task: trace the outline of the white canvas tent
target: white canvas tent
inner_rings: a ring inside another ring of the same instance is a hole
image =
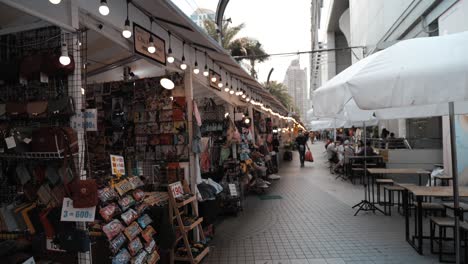
[[[411,117],[433,115],[450,115],[453,181],[454,191],[454,207],[458,209],[458,191],[455,136],[454,131],[454,113],[467,113],[468,89],[468,31],[457,34],[439,37],[421,38],[402,41],[386,49],[370,56],[353,65],[338,75],[314,93],[314,107],[316,114],[324,116],[339,112],[344,106],[348,100],[355,100],[356,104],[362,109],[378,111],[382,109],[393,109],[382,113],[401,117]],[[458,232],[456,232],[456,258],[458,264],[459,258],[459,247]],[[456,222],[457,231],[459,225],[457,217]]]

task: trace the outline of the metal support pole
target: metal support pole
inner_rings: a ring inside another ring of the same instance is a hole
[[[451,153],[452,166],[453,188],[454,203],[455,221],[455,230],[454,234],[455,246],[456,264],[460,263],[460,246],[459,225],[459,220],[460,216],[459,209],[459,203],[458,168],[457,164],[456,137],[455,124],[454,107],[454,103],[449,101],[449,111],[450,131]]]

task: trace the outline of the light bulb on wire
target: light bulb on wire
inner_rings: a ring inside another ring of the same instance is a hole
[[[66,66],[70,64],[71,62],[71,60],[69,56],[68,51],[67,45],[65,41],[65,36],[63,36],[61,51],[61,56],[59,57],[59,61],[62,65]]]
[[[218,87],[221,88],[223,87],[223,84],[221,78],[218,84]]]
[[[130,27],[129,14],[128,16],[129,10],[129,1],[131,0],[127,0],[127,16],[124,24],[124,28],[122,32],[123,37],[128,39],[129,38],[132,36],[132,31],[131,33]]]
[[[150,52],[152,54],[156,52],[156,48],[154,44],[154,41],[152,36],[150,36],[149,41],[148,52]]]
[[[183,51],[182,62],[180,66],[180,67],[182,70],[186,70],[187,66],[187,64],[185,62],[185,40],[183,43]]]
[[[213,75],[211,78],[212,83],[213,82],[216,82],[217,80],[216,76]]]
[[[55,5],[60,4],[61,0],[49,0],[49,2]]]
[[[199,74],[200,71],[198,67],[197,56],[197,49],[195,49],[195,60],[193,72],[195,74]]]
[[[99,9],[99,13],[104,16],[107,16],[110,12],[110,10],[107,4],[107,0],[101,0],[100,3]]]
[[[172,54],[171,41],[171,33],[172,32],[168,31],[169,46],[168,51],[167,62],[170,63],[174,63],[175,59]]]

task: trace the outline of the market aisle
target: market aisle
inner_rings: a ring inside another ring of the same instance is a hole
[[[387,217],[365,213],[355,217],[351,205],[361,200],[362,188],[336,179],[328,172],[324,159],[322,143],[315,143],[312,148],[316,161],[312,164],[307,164],[305,168],[299,168],[297,153],[292,162],[282,164],[280,181],[275,182],[267,194],[278,199],[262,200],[257,195],[250,195],[247,200],[244,212],[236,218],[229,218],[217,227],[211,255],[206,259],[204,263],[262,263],[266,264],[289,263],[293,264],[308,263],[438,263],[433,255],[420,256],[404,241],[404,219],[400,216]]]

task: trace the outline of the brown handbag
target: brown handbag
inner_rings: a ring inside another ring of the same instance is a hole
[[[86,208],[96,206],[98,202],[97,182],[93,179],[88,179],[86,180],[78,180],[74,181],[71,185],[71,194],[73,202],[73,208]]]
[[[27,111],[29,118],[42,118],[47,117],[48,102],[46,101],[37,101],[35,102],[29,102],[27,105]]]
[[[27,108],[25,103],[9,102],[6,105],[6,112],[8,116],[13,117],[24,117],[27,113]]]
[[[33,152],[54,152],[63,153],[69,146],[70,153],[74,153],[78,152],[78,139],[77,134],[72,128],[68,127],[46,127],[37,129],[33,132],[31,146]]]

